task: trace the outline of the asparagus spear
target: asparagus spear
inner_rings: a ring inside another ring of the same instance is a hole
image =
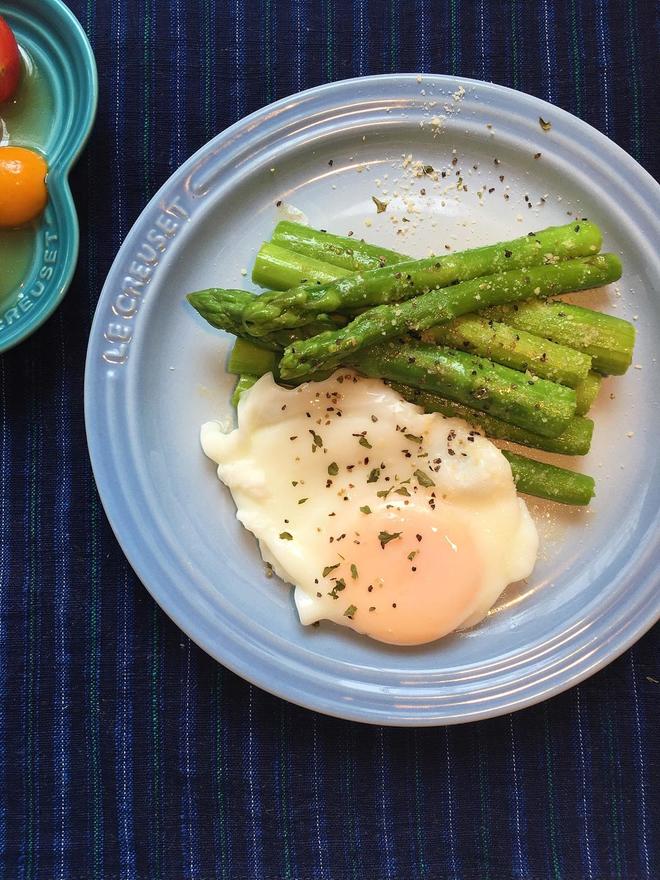
[[[271,242],[281,247],[346,269],[352,272],[394,264],[412,259],[396,252],[347,237],[340,236],[290,221],[282,221],[277,224]]]
[[[527,430],[549,437],[556,437],[564,431],[574,414],[576,405],[575,390],[543,379],[531,379],[522,373],[470,354],[420,342],[402,344],[388,343],[362,351],[351,358],[351,364],[367,376],[392,380],[433,392],[490,414]]]
[[[211,288],[186,295],[188,301],[203,318],[213,326],[238,336],[244,337],[250,336],[243,324],[242,315],[248,305],[255,297],[247,291],[240,290]],[[320,314],[316,316],[313,322],[295,330],[282,330],[260,337],[259,342],[263,347],[279,352],[295,339],[317,334],[342,325],[347,320],[340,316],[329,316]]]
[[[279,328],[305,325],[314,315],[351,310],[409,299],[421,293],[487,275],[553,263],[565,258],[597,253],[601,243],[600,230],[592,223],[581,223],[562,227],[555,227],[511,241],[454,254],[407,262],[359,272],[326,284],[302,286],[286,291],[272,291],[255,298],[249,305],[243,317],[244,322],[254,336],[260,336]]]
[[[562,346],[521,330],[517,330],[505,324],[472,315],[467,315],[431,328],[422,334],[423,341],[440,343],[450,347],[471,352],[491,359],[496,362],[524,372],[529,370],[532,374],[576,388],[587,376],[591,365],[591,357],[566,346]]]
[[[252,281],[256,284],[279,291],[306,284],[318,283],[324,284],[345,276],[351,274],[350,270],[322,262],[306,255],[287,250],[270,242],[264,242],[258,252],[252,272]]]
[[[600,373],[616,375],[623,374],[631,364],[635,337],[635,327],[630,323],[614,316],[558,301],[560,302],[533,302],[520,304],[516,306],[499,306],[484,313],[486,318],[504,321],[511,326],[544,336],[560,344],[570,346],[592,356],[592,368]]]
[[[568,455],[585,455],[589,452],[594,425],[592,420],[576,416],[570,419],[562,433],[556,437],[550,438],[513,425],[487,413],[481,412],[463,404],[448,399],[436,394],[392,381],[391,386],[408,401],[420,406],[428,413],[437,412],[447,416],[460,418],[483,431],[489,438],[507,440],[526,446],[546,451]]]
[[[602,382],[602,376],[594,371],[590,371],[586,377],[575,386],[577,403],[576,408],[576,415],[580,416],[585,414],[589,411],[599,392]]]
[[[411,260],[411,256],[380,247],[352,237],[346,237],[311,228],[291,221],[281,221],[276,227],[272,237],[272,242],[280,247],[353,271],[359,271]],[[596,226],[588,221],[579,221],[555,228],[560,238],[567,232],[585,230],[595,235],[594,241],[589,243],[588,250],[578,252],[569,248],[563,257],[573,257],[595,253],[600,249],[601,241],[600,233]],[[595,250],[591,248],[591,244],[597,244]]]
[[[621,277],[621,264],[615,254],[604,254],[595,256],[507,272],[463,282],[446,289],[432,290],[405,302],[381,305],[364,312],[343,328],[293,343],[285,351],[279,368],[283,378],[291,378],[335,366],[353,355],[359,350],[410,330],[421,331],[481,307],[527,299],[536,296],[548,296],[600,286]],[[376,272],[393,272],[391,267]]]
[[[227,368],[229,372],[236,375],[247,374],[259,376],[269,372],[276,373],[280,354],[271,350],[263,348],[259,345],[249,340],[237,338],[230,355]]]
[[[260,377],[256,375],[244,374],[238,376],[237,382],[231,397],[231,404],[236,407],[243,393],[246,391],[256,383]]]
[[[525,457],[506,450],[501,451],[509,462],[518,491],[538,497],[571,505],[588,505],[593,496],[595,484],[592,477]]]

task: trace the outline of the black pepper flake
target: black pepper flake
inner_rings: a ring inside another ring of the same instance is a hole
[[[534,154],[534,159],[538,160],[539,159],[540,159],[542,155],[541,152],[538,152]]]
[[[279,199],[276,203],[276,207],[280,207],[282,205],[282,201],[280,200]]]
[[[331,167],[333,166],[334,162],[333,158],[328,161],[328,165]]]

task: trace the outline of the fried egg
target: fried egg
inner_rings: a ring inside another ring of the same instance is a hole
[[[483,618],[507,585],[531,575],[538,549],[538,536],[524,501],[517,496],[509,464],[493,444],[461,420],[423,412],[379,380],[365,378],[349,370],[340,370],[327,380],[286,389],[276,385],[271,374],[263,376],[239,401],[237,428],[225,434],[217,421],[202,425],[201,442],[205,454],[217,464],[217,475],[233,494],[239,520],[258,540],[263,559],[281,579],[295,586],[295,606],[302,624],[329,620],[381,641],[399,645],[423,644],[474,624]]]

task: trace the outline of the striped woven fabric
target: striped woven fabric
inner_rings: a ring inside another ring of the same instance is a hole
[[[658,124],[656,4],[639,0],[138,0],[68,0],[96,48],[100,78],[100,109],[94,133],[72,179],[83,231],[80,262],[72,289],[58,313],[27,342],[0,358],[0,878],[27,880],[408,880],[546,880],[653,880],[659,876],[657,767],[659,763],[658,707],[660,671],[657,633],[648,635],[600,674],[552,701],[508,717],[457,728],[413,730],[379,729],[329,719],[286,704],[247,685],[203,654],[158,609],[130,570],[103,515],[86,455],[82,403],[84,355],[93,309],[114,254],[146,200],[190,153],[237,118],[279,97],[332,79],[394,71],[443,72],[493,80],[553,101],[598,127],[653,172]]]

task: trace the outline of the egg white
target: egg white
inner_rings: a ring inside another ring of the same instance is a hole
[[[238,407],[238,427],[226,434],[218,422],[207,422],[201,429],[202,450],[218,465],[217,476],[229,488],[236,504],[238,520],[257,537],[263,558],[283,580],[295,585],[295,602],[303,625],[326,619],[391,643],[414,644],[433,640],[454,629],[470,626],[482,619],[507,585],[531,574],[538,550],[538,536],[525,504],[516,494],[509,464],[496,447],[461,420],[423,413],[379,380],[363,378],[349,370],[340,370],[324,382],[308,383],[290,391],[277,385],[270,374],[264,376],[242,397]],[[421,591],[416,609],[415,576],[429,578],[437,549],[437,585],[455,606],[434,619],[428,608],[428,594]],[[469,585],[460,603],[453,594],[454,583],[443,583],[443,571],[450,571],[455,558],[452,534],[460,535]],[[371,572],[370,591],[360,580],[360,569]],[[427,541],[415,541],[412,532],[421,529]],[[398,536],[378,544],[383,534]]]

